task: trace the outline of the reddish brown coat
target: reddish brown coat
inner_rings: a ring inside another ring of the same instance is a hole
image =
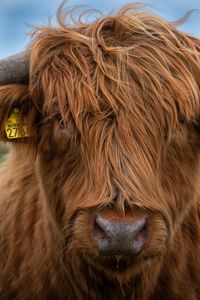
[[[0,87],[0,138],[6,140],[4,124],[12,108],[17,106],[28,119],[32,137],[13,142],[5,165],[1,167],[0,198],[0,299],[5,300],[51,299],[64,300],[200,300],[200,217],[199,176],[200,132],[199,128],[200,110],[200,41],[179,31],[172,25],[148,13],[128,11],[124,9],[114,16],[106,16],[90,24],[65,25],[62,21],[59,28],[48,27],[38,28],[29,49],[31,57],[30,76],[30,85],[12,85]],[[142,214],[148,217],[148,240],[143,250],[135,257],[121,257],[117,268],[116,257],[105,257],[99,254],[93,235],[94,218],[97,213],[120,218],[134,218]],[[117,191],[118,201],[113,201]]]

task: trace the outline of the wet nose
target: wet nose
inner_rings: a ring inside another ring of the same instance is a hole
[[[97,214],[95,221],[94,228],[94,237],[96,241],[97,246],[100,252],[104,255],[135,255],[139,253],[143,248],[146,242],[147,238],[147,217],[142,217],[136,220],[132,221],[123,219],[124,220],[116,219],[117,220],[107,219]]]

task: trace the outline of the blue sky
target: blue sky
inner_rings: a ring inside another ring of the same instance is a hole
[[[49,15],[53,18],[55,15],[56,9],[61,2],[61,0],[0,0],[0,58],[2,58],[20,51],[24,49],[30,39],[27,34],[30,30],[28,24],[37,25],[47,24],[48,16]],[[200,9],[200,0],[150,0],[146,0],[145,3],[150,4],[158,14],[171,21],[181,17],[190,9]],[[69,0],[68,5],[84,4],[92,8],[97,8],[106,13],[131,1],[123,0]],[[200,12],[195,12],[186,23],[180,29],[196,36],[200,38]]]

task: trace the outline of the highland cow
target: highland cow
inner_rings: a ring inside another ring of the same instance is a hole
[[[65,24],[61,17],[59,27],[40,27],[35,30],[32,41],[26,52],[2,61],[0,65],[0,140],[12,142],[7,160],[1,168],[0,201],[0,299],[5,300],[56,300],[200,300],[200,194],[199,190],[200,172],[200,40],[178,30],[174,24],[167,22],[148,12],[138,11],[135,5],[121,9],[116,15],[103,16],[90,23]],[[18,114],[15,131],[11,120],[13,112]]]

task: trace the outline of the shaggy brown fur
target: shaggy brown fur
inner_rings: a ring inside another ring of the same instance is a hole
[[[33,136],[13,144],[5,166],[1,169],[0,198],[0,299],[37,300],[103,300],[200,300],[200,199],[199,195],[200,169],[199,161],[200,147],[200,41],[179,31],[172,25],[150,14],[124,8],[114,16],[103,17],[90,24],[78,23],[70,26],[61,22],[59,27],[42,27],[35,31],[33,41],[29,48],[31,57],[30,84],[1,86],[0,93],[1,138],[5,140],[4,123],[12,107],[18,106],[28,118]],[[122,257],[117,264],[115,255],[106,257],[99,254],[93,235],[94,217],[98,213],[102,215],[136,219],[140,214],[148,217],[148,239],[144,248],[136,257],[130,256]]]

